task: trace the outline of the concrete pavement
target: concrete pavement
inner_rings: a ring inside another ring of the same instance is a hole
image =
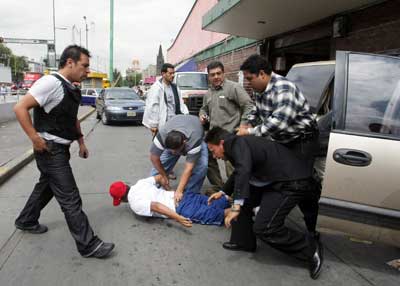
[[[11,175],[33,159],[33,154],[31,142],[25,134],[17,121],[13,120],[8,122],[0,123],[0,140],[1,144],[0,149],[0,184],[2,183]],[[80,106],[78,113],[78,118],[82,120],[91,114],[95,110],[89,106]]]
[[[325,245],[325,263],[320,279],[316,281],[311,280],[303,264],[280,253],[260,242],[258,251],[254,254],[222,250],[221,243],[229,239],[229,231],[221,227],[195,225],[189,230],[170,220],[140,218],[134,215],[127,205],[113,207],[108,192],[108,186],[114,180],[124,180],[133,183],[149,174],[148,146],[151,139],[150,134],[141,126],[102,126],[93,115],[82,123],[90,156],[87,160],[77,158],[77,145],[73,145],[71,162],[83,201],[83,207],[95,231],[103,240],[116,242],[115,254],[107,260],[86,259],[79,256],[57,203],[53,200],[42,212],[41,222],[49,226],[49,232],[42,235],[25,234],[14,229],[14,220],[25,203],[39,175],[34,162],[29,164],[0,187],[0,285],[133,285],[230,285],[397,285],[400,281],[400,274],[386,266],[384,262],[400,257],[400,250],[383,245],[359,243],[349,240],[345,235],[322,229],[322,239]],[[295,227],[303,228],[303,222],[295,211],[288,222]],[[177,169],[178,176],[182,170],[182,162]]]

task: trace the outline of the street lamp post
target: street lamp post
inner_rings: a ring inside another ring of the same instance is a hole
[[[83,18],[85,22],[86,37],[86,49],[89,49],[88,44],[88,29],[87,20],[86,16],[83,16]]]
[[[56,50],[56,34],[55,17],[55,0],[52,1],[53,5],[53,32],[54,46],[55,58],[55,62],[56,64],[56,59],[57,55]]]

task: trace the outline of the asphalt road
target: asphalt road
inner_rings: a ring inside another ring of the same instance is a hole
[[[0,286],[70,285],[183,285],[188,286],[223,285],[335,285],[400,285],[400,272],[391,269],[385,265],[386,261],[400,257],[400,250],[382,245],[352,242],[344,235],[322,229],[322,239],[325,245],[325,263],[319,281],[311,280],[305,267],[302,263],[286,256],[261,243],[256,253],[229,252],[221,248],[221,243],[229,239],[229,231],[222,227],[194,225],[191,229],[185,229],[173,221],[136,217],[125,204],[114,208],[108,192],[109,183],[116,180],[124,180],[133,183],[149,174],[148,148],[151,138],[145,128],[138,126],[102,126],[93,115],[82,123],[90,156],[87,160],[76,157],[77,146],[73,145],[71,162],[83,201],[83,207],[96,233],[104,240],[114,242],[116,246],[114,255],[106,260],[80,258],[69,232],[60,208],[54,200],[44,209],[40,222],[49,226],[49,231],[41,235],[26,234],[14,229],[14,220],[26,201],[38,177],[35,162],[31,163],[0,187]],[[302,227],[302,222],[295,211],[288,222],[295,227]],[[182,162],[177,167],[178,176],[182,170]]]

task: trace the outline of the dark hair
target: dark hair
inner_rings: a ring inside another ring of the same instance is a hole
[[[164,63],[161,68],[161,73],[165,73],[169,70],[167,69],[170,68],[174,69],[174,66],[172,64],[168,63]]]
[[[209,73],[211,69],[220,68],[221,68],[221,69],[224,73],[224,65],[219,61],[215,61],[211,62],[210,64],[208,64],[207,68],[207,72]]]
[[[59,62],[59,69],[64,68],[66,64],[68,59],[71,58],[75,63],[79,61],[82,53],[90,58],[91,57],[90,52],[86,49],[80,46],[76,45],[69,45],[71,46],[67,46],[62,53]]]
[[[259,55],[255,54],[253,55],[252,55],[244,61],[240,68],[241,71],[247,71],[253,74],[257,74],[257,76],[262,69],[267,75],[270,75],[272,71],[272,67],[270,63],[263,57]]]
[[[167,135],[165,141],[165,146],[167,149],[171,149],[174,150],[178,149],[182,146],[184,141],[186,138],[184,134],[178,131],[173,130],[175,131],[170,131]]]
[[[221,140],[225,140],[228,135],[230,135],[230,133],[226,130],[222,128],[217,126],[218,127],[213,127],[207,134],[205,137],[205,142],[208,143],[215,145],[217,145],[219,144]]]

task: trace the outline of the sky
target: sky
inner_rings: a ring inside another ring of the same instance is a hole
[[[150,64],[155,64],[160,43],[163,47],[164,59],[168,49],[177,35],[195,1],[196,0],[114,0],[114,67],[120,70],[124,74],[126,69],[130,67],[133,59],[139,59],[142,70]],[[56,39],[56,49],[58,55],[68,45],[73,43],[74,38],[76,44],[80,44],[79,28],[81,32],[81,45],[86,46],[85,15],[88,27],[88,46],[92,55],[91,68],[108,73],[109,50],[110,12],[110,0],[54,0],[55,5]],[[53,0],[0,0],[1,15],[0,20],[0,37],[9,38],[42,39],[53,39]],[[47,53],[46,45],[34,45],[6,44],[15,54],[21,56],[26,56],[30,59],[39,60]],[[71,29],[75,25],[76,29]]]

